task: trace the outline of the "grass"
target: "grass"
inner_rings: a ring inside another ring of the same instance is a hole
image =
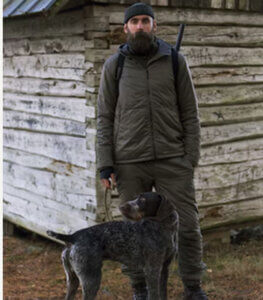
[[[27,236],[16,236],[12,237],[4,237],[4,299],[63,299],[65,295],[65,277],[60,258],[61,251],[63,247],[52,242],[43,239],[39,237],[33,239]],[[203,281],[203,286],[210,299],[224,300],[240,300],[244,299],[249,300],[263,300],[263,241],[252,241],[239,246],[227,244],[204,248],[204,260],[207,265],[207,271],[204,276]],[[131,299],[131,289],[129,285],[129,279],[122,274],[120,264],[114,262],[106,261],[103,267],[103,276],[100,290],[97,299],[100,300]],[[181,299],[181,295],[183,291],[183,286],[177,274],[177,263],[173,262],[170,267],[170,275],[168,285],[168,289],[169,299]],[[76,299],[81,299],[81,291],[79,291]]]

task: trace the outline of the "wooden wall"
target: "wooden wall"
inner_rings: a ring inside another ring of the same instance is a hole
[[[231,10],[218,6],[219,9],[201,9],[160,7],[154,7],[158,28],[158,36],[171,43],[175,44],[179,23],[187,24],[185,31],[181,52],[187,57],[192,73],[199,101],[201,123],[202,127],[202,148],[200,165],[195,174],[195,181],[200,212],[201,223],[203,230],[214,228],[225,225],[238,224],[253,221],[262,221],[263,217],[263,17],[262,13],[248,12],[244,7],[238,6],[236,11],[233,5]],[[115,4],[109,5],[105,4],[98,6],[87,6],[85,12],[86,20],[102,24],[102,28],[93,26],[90,36],[102,39],[108,39],[110,43],[107,49],[99,51],[93,50],[86,51],[86,58],[101,64],[110,54],[115,52],[121,42],[125,41],[122,31],[123,13],[124,9],[122,5]],[[100,79],[96,77],[92,87],[98,87]],[[230,5],[228,0],[224,5]]]
[[[96,193],[95,136],[96,132],[94,126],[87,127],[87,124],[95,124],[95,110],[94,103],[87,101],[86,94],[87,90],[86,81],[87,72],[94,67],[94,63],[85,61],[85,49],[94,47],[94,43],[84,39],[84,25],[83,10],[60,14],[49,18],[41,16],[35,17],[8,19],[4,22],[4,136],[4,218],[12,222],[42,234],[49,228],[64,232],[68,232],[94,224],[97,220],[96,209],[97,204]]]
[[[7,220],[42,234],[47,228],[65,232],[70,232],[105,219],[102,191],[96,171],[96,105],[101,69],[106,58],[113,54],[124,39],[122,31],[123,13],[126,5],[101,3],[89,5],[82,9],[60,14],[51,18],[33,17],[8,19],[4,21],[4,216]],[[202,228],[209,229],[224,225],[263,220],[263,22],[262,13],[250,12],[245,8],[232,6],[240,1],[210,1],[216,9],[204,9],[168,7],[166,1],[159,1],[154,8],[158,25],[158,36],[171,43],[175,43],[179,22],[187,23],[181,51],[187,58],[190,65],[199,101],[202,130],[202,148],[200,166],[196,171],[195,178]],[[112,201],[112,212],[114,217],[119,217],[117,193]],[[219,2],[225,5],[219,7]]]

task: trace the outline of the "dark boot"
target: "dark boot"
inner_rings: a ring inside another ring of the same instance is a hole
[[[136,300],[147,300],[147,289],[145,284],[134,284],[136,285],[132,285],[133,291],[133,298],[131,299]]]
[[[204,291],[201,289],[200,285],[195,285],[197,286],[187,286],[185,287],[183,300],[208,300],[208,298]]]

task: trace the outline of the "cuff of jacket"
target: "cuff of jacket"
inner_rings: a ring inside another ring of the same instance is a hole
[[[97,152],[97,169],[100,170],[104,168],[109,166],[113,166],[114,165],[113,158],[113,151],[111,146],[105,146],[101,147],[98,147]]]

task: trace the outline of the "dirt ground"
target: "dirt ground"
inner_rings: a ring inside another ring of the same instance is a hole
[[[46,299],[63,299],[65,295],[65,277],[60,258],[60,256],[63,246],[47,240],[38,236],[34,236],[19,232],[11,237],[4,237],[3,243],[4,261],[3,273],[4,279],[3,288],[4,300],[24,299],[31,300]],[[204,282],[203,286],[207,293],[210,299],[227,300],[225,299],[246,300],[263,300],[263,241],[253,241],[239,246],[227,245],[210,248],[206,247],[204,253],[204,260],[208,266],[207,271],[204,277]],[[103,268],[103,277],[99,293],[96,299],[100,300],[131,299],[131,291],[128,278],[121,273],[120,264],[111,262],[105,262]],[[183,287],[177,274],[177,267],[176,263],[172,263],[170,270],[170,274],[168,286],[169,299],[181,299]],[[81,292],[79,289],[77,299],[81,299]]]

